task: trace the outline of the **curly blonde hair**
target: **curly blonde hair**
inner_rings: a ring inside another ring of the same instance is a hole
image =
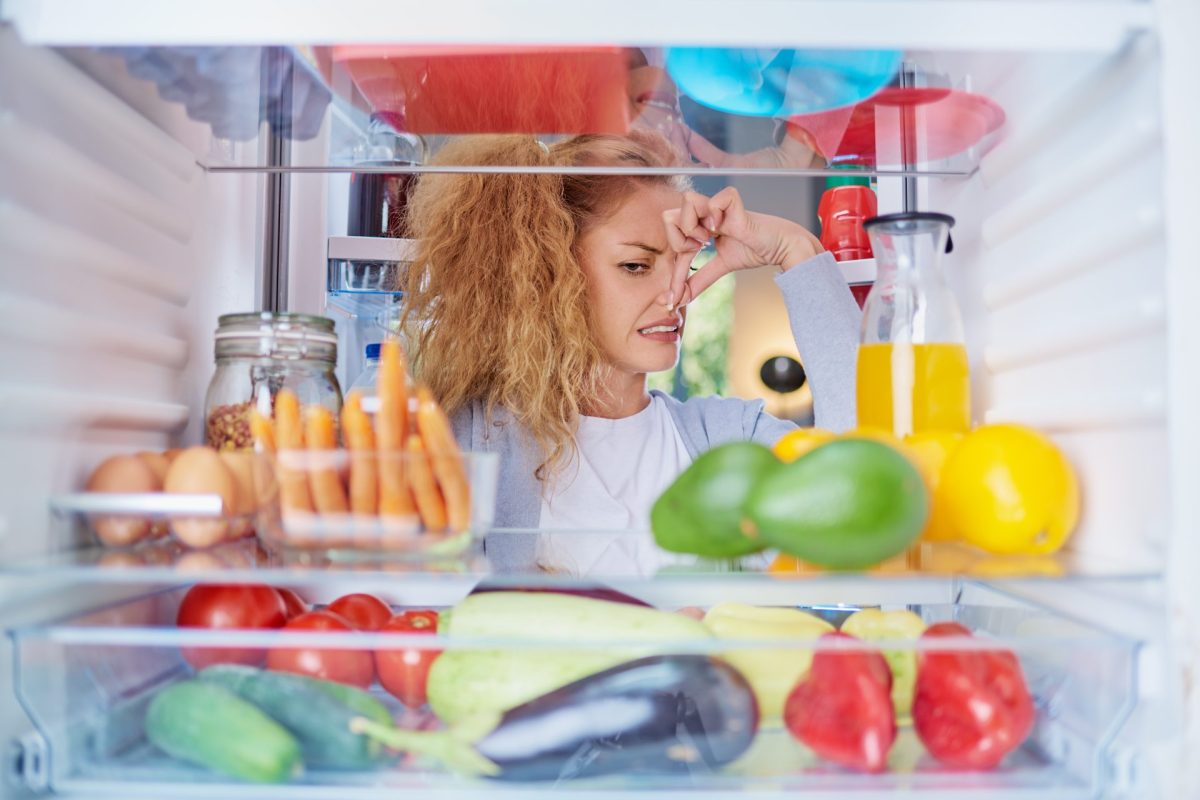
[[[424,174],[416,183],[407,206],[407,234],[417,240],[417,249],[405,283],[403,326],[412,332],[413,368],[450,414],[480,400],[490,421],[497,407],[504,407],[532,436],[543,456],[536,476],[542,480],[568,462],[582,406],[603,394],[606,360],[594,336],[584,271],[580,266],[578,246],[583,233],[612,214],[640,185],[663,185],[683,191],[687,180],[669,175],[492,174],[465,172]],[[579,135],[547,147],[529,135],[467,136],[443,147],[434,162],[442,165],[560,167],[617,166],[667,168],[679,162],[666,139],[637,131],[628,136]]]

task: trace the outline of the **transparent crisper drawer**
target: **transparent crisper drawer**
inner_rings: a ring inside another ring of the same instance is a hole
[[[813,579],[796,585],[796,600],[783,600],[790,585],[775,582],[759,601],[802,608],[838,627],[858,607],[910,608],[928,623],[954,620],[975,634],[946,640],[885,638],[868,644],[888,651],[1009,650],[1017,657],[1035,707],[1035,721],[1029,737],[993,770],[972,772],[943,766],[925,751],[910,721],[901,720],[884,772],[869,774],[831,764],[792,738],[779,719],[762,715],[750,748],[730,763],[708,760],[719,748],[709,736],[747,726],[730,710],[725,727],[674,721],[676,741],[663,746],[677,769],[663,773],[630,764],[607,775],[562,778],[606,748],[620,747],[620,737],[599,742],[563,761],[559,779],[527,782],[463,775],[426,756],[389,757],[370,769],[327,770],[308,767],[288,786],[249,784],[170,757],[149,742],[143,724],[153,698],[167,687],[195,676],[180,648],[224,646],[279,655],[284,645],[352,658],[406,651],[414,658],[434,649],[459,666],[448,685],[441,676],[439,714],[465,714],[459,732],[486,716],[464,712],[464,698],[492,697],[471,675],[504,693],[499,667],[462,666],[490,655],[538,673],[549,663],[572,659],[593,669],[644,657],[682,664],[688,656],[711,656],[751,674],[747,662],[783,669],[820,651],[845,650],[845,640],[792,638],[707,639],[639,633],[635,625],[616,638],[584,619],[568,637],[554,632],[550,619],[505,619],[495,624],[515,635],[458,635],[461,616],[452,618],[450,634],[238,632],[175,628],[174,621],[186,587],[162,591],[88,614],[12,631],[17,696],[48,744],[49,788],[92,796],[371,797],[417,789],[425,796],[527,796],[555,791],[594,797],[630,797],[683,789],[707,797],[811,791],[861,795],[903,790],[947,796],[1091,797],[1110,781],[1110,745],[1134,706],[1136,642],[1068,619],[984,584],[954,579],[899,582]],[[698,579],[663,587],[654,581],[621,584],[622,590],[665,611],[678,609],[683,589],[689,605],[706,608],[731,600],[745,601],[752,591],[726,596],[729,584]],[[398,727],[430,731],[444,727],[427,706],[408,709],[375,682],[369,691],[389,708]],[[374,589],[397,610],[425,607],[416,588],[378,583],[347,590]],[[736,692],[716,697],[687,694],[695,688],[679,689],[672,709],[730,703]],[[305,591],[316,604],[333,598],[334,587],[315,582]],[[491,585],[512,590],[519,579],[491,578]],[[595,719],[619,719],[620,702]],[[525,591],[519,597],[547,599],[546,593]],[[441,602],[463,602],[441,592]]]

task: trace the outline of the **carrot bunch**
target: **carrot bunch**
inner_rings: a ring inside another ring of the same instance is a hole
[[[275,455],[275,469],[283,518],[308,513],[336,520],[335,514],[376,518],[386,527],[423,528],[426,532],[463,531],[470,525],[470,495],[464,461],[444,412],[425,386],[417,386],[411,398],[403,353],[398,342],[392,339],[382,345],[377,381],[378,408],[373,422],[363,407],[359,391],[347,395],[341,412],[341,431],[346,453],[339,452],[334,414],[320,405],[302,408],[294,392],[282,389],[276,396],[273,420],[253,415],[251,425],[259,451]]]

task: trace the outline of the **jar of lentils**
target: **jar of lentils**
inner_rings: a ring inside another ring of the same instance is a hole
[[[332,410],[335,420],[339,419],[342,397],[336,376],[337,340],[333,320],[321,316],[291,313],[257,312],[220,315],[214,338],[216,367],[208,388],[205,404],[206,444],[221,450],[251,449],[254,445],[249,412],[255,408],[263,417],[272,418],[275,395],[286,387],[296,394],[302,406],[320,405]]]

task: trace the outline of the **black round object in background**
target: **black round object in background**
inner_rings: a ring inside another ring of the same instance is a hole
[[[760,378],[764,384],[773,391],[785,394],[793,392],[801,388],[806,381],[806,374],[802,365],[794,359],[788,356],[778,356],[767,359],[760,368]]]

